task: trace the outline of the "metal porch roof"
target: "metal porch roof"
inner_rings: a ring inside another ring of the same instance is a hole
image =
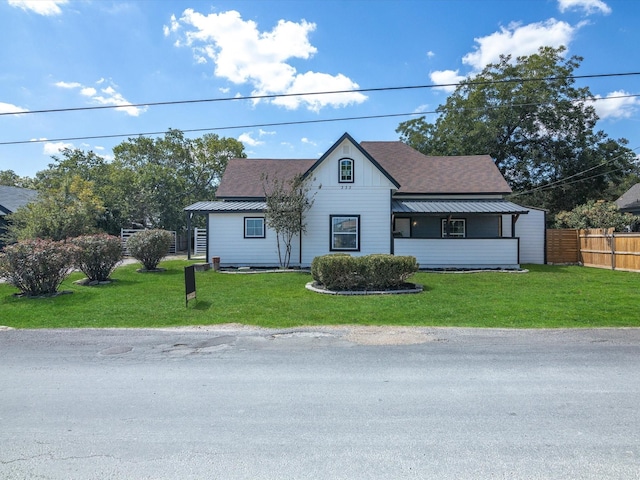
[[[529,210],[511,202],[504,200],[393,200],[392,205],[392,213],[446,214],[527,214]]]
[[[266,208],[266,202],[246,201],[204,201],[192,204],[184,209],[187,212],[201,212],[199,213],[214,212],[224,213],[233,212],[263,212]]]

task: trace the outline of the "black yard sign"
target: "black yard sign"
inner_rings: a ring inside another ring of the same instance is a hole
[[[196,299],[196,294],[195,271],[195,265],[185,267],[185,281],[186,303],[187,307],[189,300]]]

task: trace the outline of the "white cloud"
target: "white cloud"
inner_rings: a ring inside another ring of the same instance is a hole
[[[431,58],[435,57],[435,53],[432,51],[428,51],[426,54],[427,58]]]
[[[604,97],[595,94],[596,101],[592,103],[600,119],[612,119],[629,118],[636,114],[640,108],[640,101],[639,97],[632,96],[627,92],[620,90],[609,93]]]
[[[80,93],[81,95],[91,97],[95,95],[96,95],[97,92],[95,88],[89,87],[83,87],[82,89],[81,87]]]
[[[171,27],[165,27],[165,33],[183,30],[182,35],[176,42],[175,46],[188,46],[192,48],[197,63],[213,62],[215,75],[237,84],[248,84],[253,86],[253,96],[316,92],[331,90],[352,90],[357,88],[357,84],[341,74],[335,75],[313,72],[299,73],[289,62],[293,59],[309,60],[318,50],[309,42],[309,36],[316,28],[315,24],[302,20],[298,23],[282,20],[270,31],[260,31],[256,22],[242,19],[240,13],[234,10],[206,15],[187,9],[175,25],[172,18]],[[305,97],[278,98],[270,101],[293,110],[301,106],[316,111],[326,106],[339,107],[365,101],[367,97],[354,91],[346,94]]]
[[[147,107],[138,107],[132,106],[130,102],[120,93],[116,90],[117,86],[111,82],[101,78],[95,84],[101,87],[99,91],[95,88],[90,86],[85,86],[78,82],[68,82],[60,81],[55,83],[55,86],[66,89],[79,90],[80,95],[89,98],[92,103],[100,105],[109,105],[113,106],[122,105],[115,110],[123,111],[129,115],[136,117],[145,112]]]
[[[251,147],[260,146],[258,145],[263,145],[265,142],[254,139],[251,135],[251,133],[243,133],[238,137],[238,141],[239,141]]]
[[[259,136],[271,135],[275,135],[277,133],[274,131],[266,131],[262,129],[259,129]]]
[[[477,45],[474,51],[467,54],[462,59],[463,63],[469,65],[479,71],[487,65],[498,61],[501,54],[511,54],[514,59],[519,56],[524,56],[536,53],[541,46],[548,46],[553,47],[568,46],[577,28],[567,23],[553,18],[545,21],[523,25],[514,22],[507,27],[501,27],[500,30],[487,36],[474,39]]]
[[[340,93],[309,95],[279,97],[274,99],[273,103],[289,109],[295,109],[304,104],[309,110],[317,112],[324,107],[330,106],[336,108],[364,102],[368,98],[360,93],[350,91],[359,88],[358,84],[341,74],[334,76],[325,73],[307,72],[307,73],[296,75],[290,87],[281,93],[290,94],[335,91],[343,91],[346,93]]]
[[[12,104],[1,102],[0,103],[0,113],[10,113],[27,112],[28,110],[24,108]]]
[[[430,73],[430,77],[432,82],[436,85],[443,85],[439,87],[435,87],[435,89],[440,90],[447,92],[453,92],[456,87],[454,86],[466,78],[459,74],[459,70],[444,70],[442,71],[435,71]]]
[[[37,14],[47,16],[60,15],[62,12],[60,6],[68,3],[68,0],[8,0],[9,5],[11,6],[20,8],[25,11],[31,11]]]
[[[44,144],[43,149],[43,154],[48,156],[60,154],[58,153],[66,148],[73,149],[74,147],[73,143],[57,142],[49,142]]]
[[[564,13],[568,10],[583,10],[588,15],[596,13],[609,14],[613,11],[604,1],[600,0],[558,0],[558,5],[560,12]]]
[[[316,146],[317,146],[317,143],[312,141],[305,137],[304,136],[301,140],[302,143],[307,145]]]
[[[60,88],[70,89],[81,88],[82,86],[80,83],[76,82],[68,82],[60,81],[55,83],[55,87],[56,86]]]

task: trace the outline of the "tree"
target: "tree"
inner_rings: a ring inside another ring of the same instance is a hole
[[[516,193],[531,192],[525,196],[518,197],[521,202],[549,209],[553,212],[570,209],[589,199],[601,198],[610,186],[636,170],[634,153],[626,147],[627,141],[610,139],[604,132],[594,130],[598,119],[592,103],[594,98],[588,88],[575,86],[574,72],[580,65],[582,58],[575,56],[563,59],[564,48],[543,47],[535,54],[514,59],[509,55],[501,56],[498,63],[487,65],[479,74],[463,81],[437,111],[440,115],[434,123],[427,122],[424,117],[401,123],[397,130],[403,141],[427,155],[457,155],[490,154]]]
[[[290,264],[292,245],[292,241],[295,236],[304,234],[306,230],[305,213],[312,207],[314,200],[308,196],[309,188],[300,174],[287,181],[276,179],[270,179],[266,176],[262,178],[266,204],[265,218],[267,226],[275,231],[280,268],[288,268]]]
[[[15,241],[39,238],[57,241],[86,234],[93,233],[96,229],[96,223],[104,209],[100,200],[94,195],[92,183],[75,176],[58,187],[43,191],[35,201],[19,208],[9,216],[9,224],[7,236],[8,241]]]
[[[585,204],[577,206],[573,210],[559,212],[556,216],[556,228],[574,228],[578,229],[599,228],[613,228],[617,231],[624,231],[626,227],[633,226],[639,222],[640,218],[629,213],[624,213],[620,212],[616,204],[612,202],[601,201],[590,201]]]
[[[34,188],[35,184],[34,180],[28,177],[21,177],[12,170],[0,170],[0,185],[16,187],[27,188]]]
[[[122,168],[129,171],[135,183],[136,206],[135,217],[136,221],[146,226],[171,230],[181,230],[185,228],[185,219],[183,208],[193,202],[214,197],[216,188],[230,158],[239,157],[246,157],[242,143],[234,139],[220,137],[214,134],[208,134],[196,139],[187,139],[180,130],[169,130],[163,138],[153,139],[146,137],[131,138],[114,148],[115,162]]]
[[[119,234],[121,228],[136,225],[174,230],[182,230],[185,225],[184,207],[199,200],[213,199],[219,180],[230,157],[245,157],[243,144],[234,139],[209,134],[193,139],[186,139],[180,130],[169,130],[164,137],[154,139],[146,137],[131,138],[114,147],[114,160],[108,160],[92,151],[86,152],[79,149],[65,149],[58,156],[54,156],[49,168],[36,174],[40,191],[58,189],[72,178],[77,177],[92,183],[93,192],[103,205],[103,212],[96,220],[95,228],[113,235]]]

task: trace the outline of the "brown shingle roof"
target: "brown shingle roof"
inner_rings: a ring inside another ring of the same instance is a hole
[[[361,142],[360,146],[400,185],[398,193],[405,194],[506,194],[511,193],[511,189],[489,155],[457,156],[426,156],[400,141]],[[223,199],[264,198],[263,175],[285,181],[299,174],[303,174],[316,164],[316,160],[308,159],[248,159],[242,158],[229,161],[217,191],[217,197]]]
[[[400,141],[383,141],[381,142],[361,142],[361,146],[391,175],[396,179],[401,186],[397,193],[474,194],[506,194],[511,193],[511,189],[489,155],[457,156],[426,156]]]
[[[236,158],[229,161],[226,168],[216,193],[217,198],[264,198],[263,181],[263,175],[268,175],[269,178],[276,178],[280,181],[285,181],[305,172],[314,164],[316,160],[272,159],[254,159]]]

